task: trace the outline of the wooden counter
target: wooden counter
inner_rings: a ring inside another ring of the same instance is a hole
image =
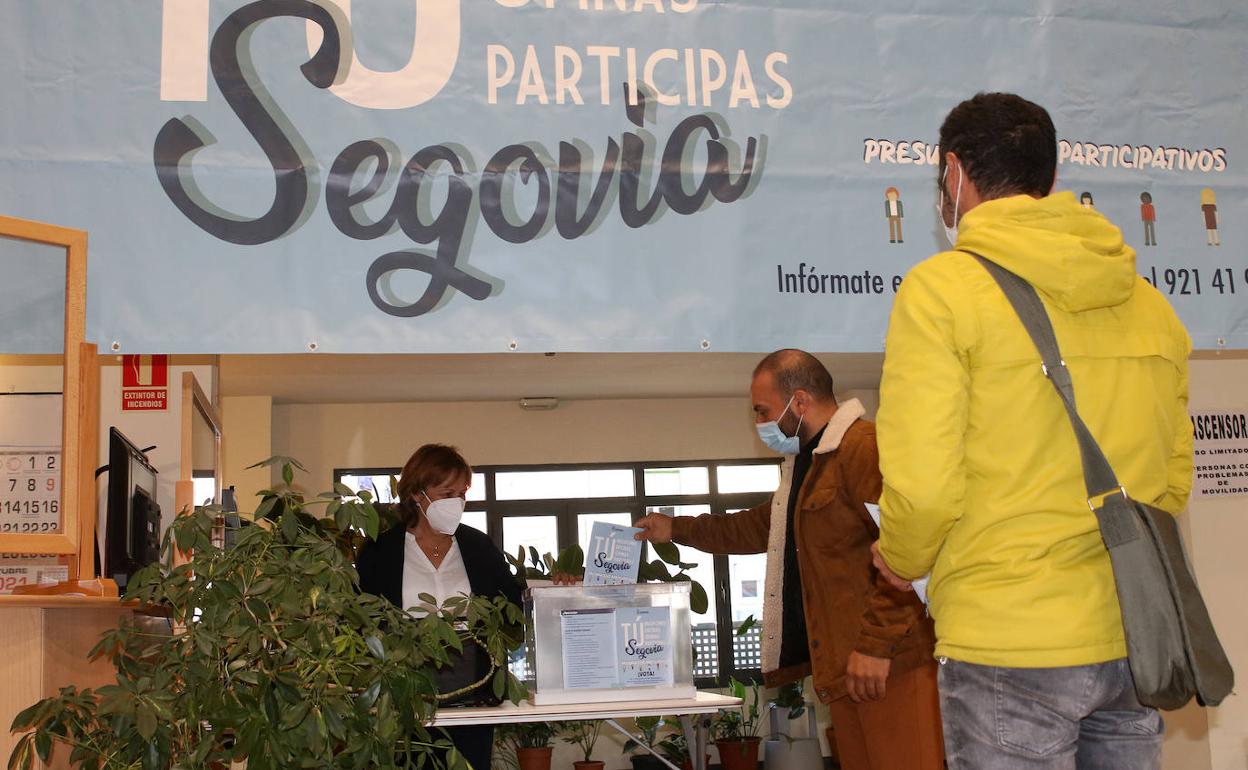
[[[7,730],[18,712],[42,699],[56,694],[62,686],[96,687],[114,682],[114,670],[108,659],[89,661],[87,655],[104,631],[116,627],[120,619],[134,611],[118,599],[80,596],[7,596],[0,596],[0,767],[4,767],[18,738]],[[51,767],[68,768],[68,749],[59,746]]]

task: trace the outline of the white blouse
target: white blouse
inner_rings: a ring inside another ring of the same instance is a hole
[[[439,567],[435,567],[417,542],[413,533],[407,531],[405,538],[402,590],[403,608],[409,610],[424,603],[417,597],[422,593],[433,595],[439,605],[447,599],[462,594],[471,595],[471,587],[458,543],[454,538],[450,548]],[[425,615],[423,611],[412,614]]]

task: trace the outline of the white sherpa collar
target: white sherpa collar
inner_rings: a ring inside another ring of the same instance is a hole
[[[782,462],[780,483],[772,498],[765,577],[766,598],[763,604],[763,631],[761,639],[761,668],[767,674],[779,668],[783,634],[783,599],[784,551],[787,535],[787,509],[795,457],[789,454]],[[814,453],[823,454],[836,450],[852,423],[866,414],[859,400],[854,399],[841,404],[830,420]]]
[[[845,434],[854,422],[865,415],[865,409],[858,399],[851,399],[839,405],[839,406],[826,427],[818,446],[813,450],[813,454],[824,454],[837,450]]]

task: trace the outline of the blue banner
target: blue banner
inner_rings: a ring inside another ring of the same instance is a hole
[[[132,0],[9,0],[0,6],[0,213],[89,231],[88,337],[106,350],[135,353],[598,351],[765,351],[792,344],[816,351],[879,351],[895,289],[909,267],[945,246],[935,211],[936,130],[951,106],[980,90],[1016,91],[1050,109],[1060,136],[1059,188],[1077,191],[1122,227],[1143,275],[1170,297],[1200,348],[1248,347],[1248,105],[1248,7],[1239,0],[1074,2],[916,0],[899,6],[820,0]],[[4,279],[0,303],[6,310],[0,350],[17,351],[33,336],[21,328],[41,293]]]

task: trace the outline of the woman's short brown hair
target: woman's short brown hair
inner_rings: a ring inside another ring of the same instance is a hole
[[[398,506],[408,527],[419,519],[420,511],[414,500],[415,496],[431,487],[445,482],[471,478],[471,467],[455,447],[441,444],[426,444],[417,449],[405,464],[397,485],[399,499]]]

